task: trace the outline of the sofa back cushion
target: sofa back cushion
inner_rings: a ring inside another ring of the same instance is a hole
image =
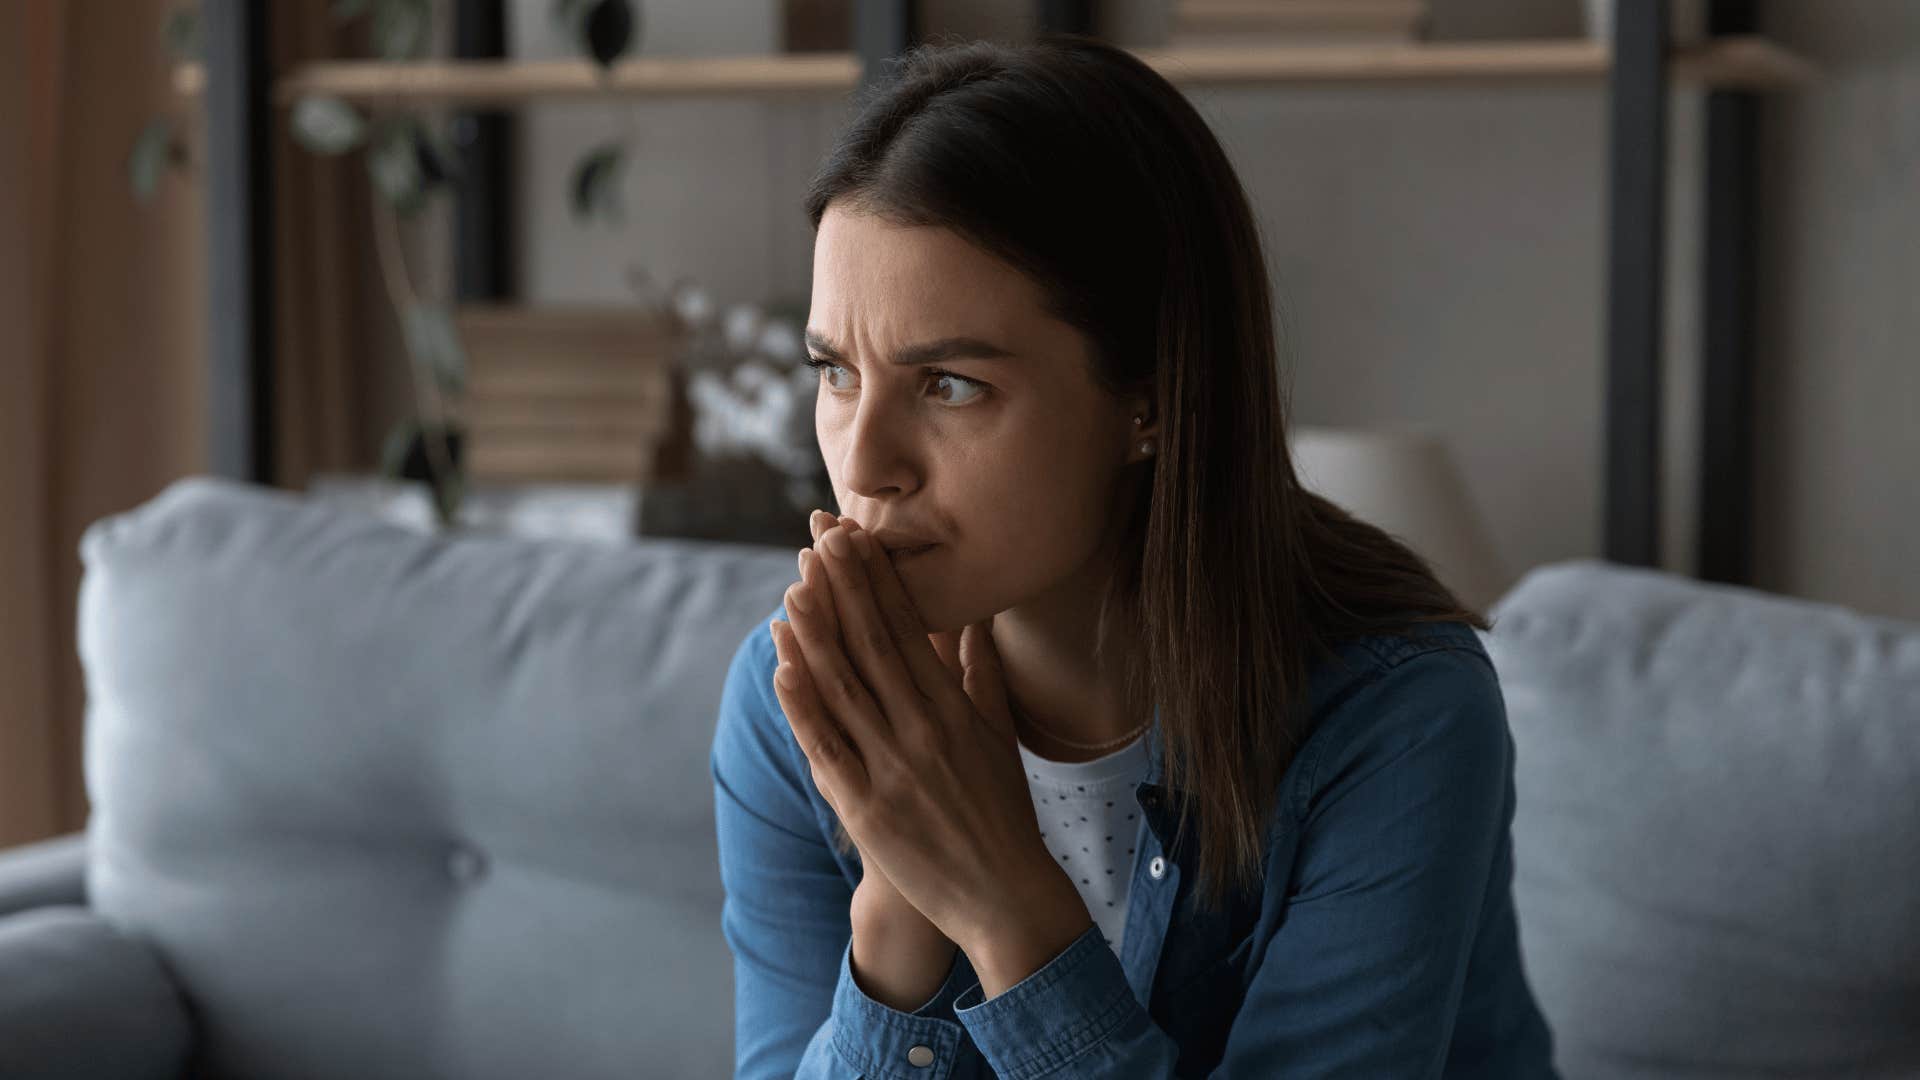
[[[1841,608],[1587,560],[1537,568],[1496,605],[1489,650],[1500,675],[1516,746],[1515,893],[1529,978],[1554,1029],[1559,1063],[1568,1077],[1920,1076],[1920,625],[1868,617]]]
[[[135,510],[97,522],[85,535],[79,635],[89,697],[85,771],[92,804],[89,892],[103,915],[155,943],[195,1009],[202,1065],[214,1076],[500,1077],[726,1076],[732,1057],[732,965],[722,935],[708,755],[725,668],[742,637],[775,609],[795,569],[789,550],[654,540],[625,545],[481,536],[435,537],[261,487],[192,477]]]

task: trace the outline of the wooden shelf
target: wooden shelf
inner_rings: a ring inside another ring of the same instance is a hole
[[[1137,53],[1171,82],[1185,86],[1320,83],[1366,84],[1579,81],[1604,79],[1611,67],[1610,49],[1605,43],[1583,39],[1387,45],[1232,47],[1142,50]],[[1762,37],[1736,36],[1674,51],[1672,69],[1675,79],[1706,86],[1762,89],[1790,87],[1811,79],[1813,68],[1799,57]]]
[[[839,96],[852,91],[861,76],[857,57],[846,52],[734,57],[650,57],[622,61],[604,76],[585,60],[384,62],[380,61],[328,61],[298,66],[275,82],[274,98],[282,107],[309,93],[328,94],[365,105],[507,106],[537,102],[618,98]],[[1436,84],[1601,80],[1610,69],[1610,51],[1602,41],[1570,39],[1499,42],[1142,49],[1137,54],[1171,81],[1184,86],[1303,84]],[[1702,86],[1763,90],[1792,87],[1811,79],[1814,68],[1798,56],[1759,36],[1734,36],[1674,51],[1674,78]],[[205,75],[197,64],[181,64],[174,73],[175,91],[189,97],[200,93]]]
[[[841,96],[857,85],[861,66],[851,53],[811,53],[738,57],[653,57],[622,61],[605,74],[586,60],[354,61],[327,61],[299,65],[275,81],[275,103],[286,107],[305,94],[325,94],[366,105],[508,106],[539,102],[617,98]],[[190,96],[200,93],[204,76],[196,63],[175,68],[175,92]]]

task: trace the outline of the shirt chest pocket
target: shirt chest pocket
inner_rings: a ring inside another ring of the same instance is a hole
[[[1254,934],[1249,933],[1228,946],[1223,954],[1204,962],[1182,978],[1178,985],[1169,988],[1168,995],[1178,998],[1185,998],[1197,993],[1209,994],[1226,987],[1231,987],[1236,995],[1242,991],[1251,973],[1251,965],[1254,954]]]
[[[1176,982],[1170,982],[1160,997],[1153,1019],[1180,1046],[1181,1054],[1176,1075],[1201,1076],[1213,1071],[1224,1051],[1226,1040],[1244,1001],[1245,992],[1257,955],[1252,932],[1228,943],[1224,953],[1207,960]]]
[[[1191,896],[1182,898],[1184,909],[1170,927],[1155,980],[1155,1004],[1166,1001],[1171,1008],[1185,1008],[1184,1000],[1196,993],[1211,997],[1230,992],[1237,998],[1254,956],[1254,943],[1260,911],[1258,897],[1236,896],[1223,911],[1197,911]]]

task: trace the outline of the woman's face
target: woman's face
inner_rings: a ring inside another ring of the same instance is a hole
[[[852,517],[891,548],[902,581],[931,631],[950,630],[1030,602],[1096,595],[1121,471],[1138,458],[1131,416],[1141,410],[1102,391],[1091,379],[1089,342],[1078,330],[1044,312],[1040,289],[1023,274],[945,228],[906,227],[830,205],[817,232],[807,341],[810,356],[823,362],[815,427],[841,513]]]

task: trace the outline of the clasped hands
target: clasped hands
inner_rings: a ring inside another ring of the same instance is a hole
[[[799,553],[800,579],[785,594],[788,619],[770,625],[779,660],[774,690],[821,793],[858,847],[867,872],[882,872],[903,898],[979,964],[995,945],[1019,940],[1053,942],[1073,928],[1093,925],[1078,894],[1041,839],[988,620],[931,635],[902,585],[889,553],[853,520],[816,511],[811,521],[816,545]]]

